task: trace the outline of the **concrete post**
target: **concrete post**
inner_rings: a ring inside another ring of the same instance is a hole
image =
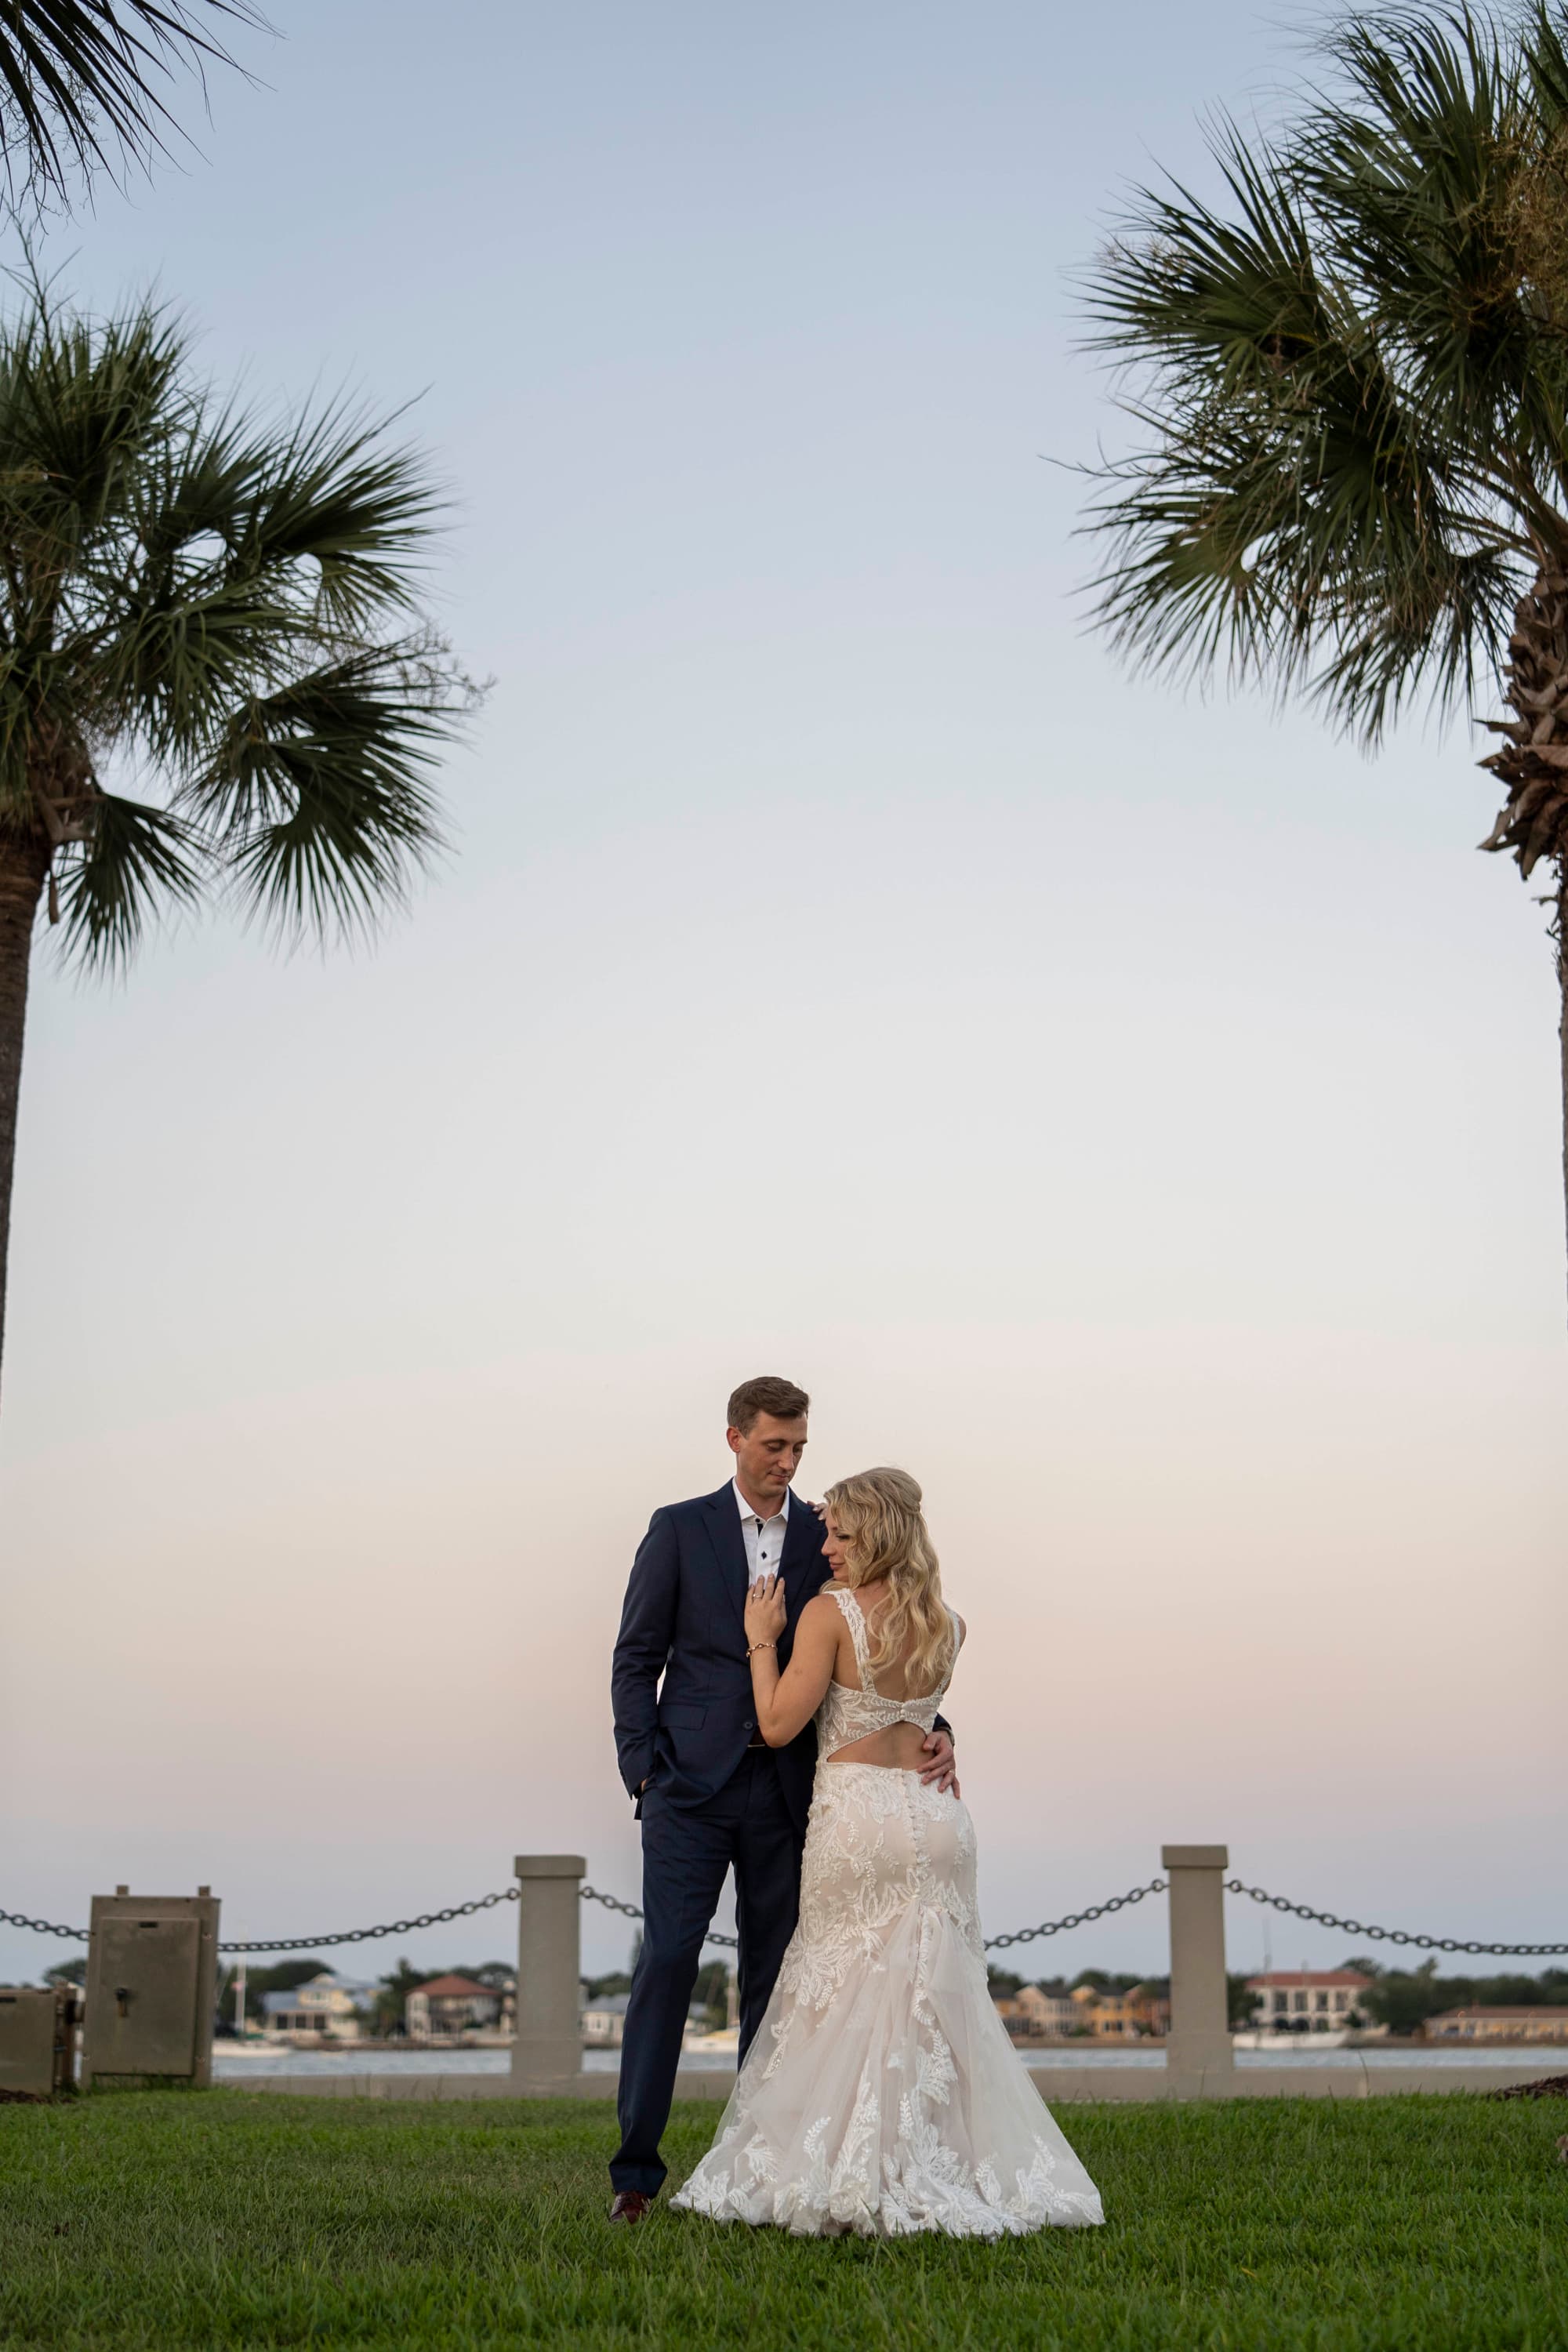
[[[580,2016],[580,1884],[585,1874],[585,1858],[573,1855],[523,1855],[513,1864],[520,1884],[517,2020],[511,2063],[511,2085],[517,2096],[543,2095],[574,2088],[582,2065]]]
[[[1232,2095],[1234,2088],[1234,2053],[1228,2027],[1222,1878],[1229,1862],[1226,1846],[1165,1845],[1161,1853],[1169,1882],[1171,1958],[1171,2021],[1166,2054],[1169,2095],[1180,2098]]]

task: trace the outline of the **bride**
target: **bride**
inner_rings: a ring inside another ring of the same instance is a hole
[[[1014,2053],[988,1991],[976,1901],[975,1833],[966,1805],[921,1783],[922,1749],[965,1634],[962,1621],[945,1608],[918,1484],[903,1471],[879,1467],[827,1489],[825,1550],[836,1580],[801,1612],[785,1671],[776,1664],[785,1602],[776,1577],[752,1586],[744,1613],[759,1728],[770,1746],[784,1746],[816,1716],[819,1755],[802,1867],[799,1920],[771,2001],[710,2150],[672,2203],[721,2220],[779,2225],[795,2233],[890,2236],[923,2231],[986,2239],[1103,2220],[1099,2194]]]

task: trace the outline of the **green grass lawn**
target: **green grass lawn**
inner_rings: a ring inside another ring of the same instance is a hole
[[[57,2106],[0,2105],[0,2340],[8,2347],[287,2346],[654,2347],[1050,2347],[1050,2352],[1568,2352],[1568,2168],[1555,2153],[1568,2104],[1465,2096],[1063,2109],[1063,2120],[1105,2195],[1108,2225],[988,2246],[919,2239],[887,2244],[792,2240],[658,2210],[638,2231],[609,2231],[604,2220],[615,2118],[607,2103],[342,2103],[226,2092],[106,2095]],[[678,2180],[709,2143],[718,2109],[679,2108],[665,2145]]]

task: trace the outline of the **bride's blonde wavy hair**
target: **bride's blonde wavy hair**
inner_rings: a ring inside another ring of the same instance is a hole
[[[832,1509],[845,1549],[843,1581],[853,1590],[885,1577],[889,1595],[879,1619],[876,1647],[868,1661],[872,1673],[897,1663],[912,1631],[914,1640],[904,1665],[909,1692],[921,1696],[942,1684],[952,1670],[954,1650],[953,1624],[942,1602],[939,1562],[923,1515],[921,1487],[906,1471],[879,1466],[840,1481],[826,1489],[825,1504]]]

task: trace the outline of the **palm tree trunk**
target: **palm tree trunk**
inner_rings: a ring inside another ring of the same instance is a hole
[[[1568,857],[1558,865],[1557,912],[1555,924],[1557,964],[1560,987],[1560,1037],[1563,1094],[1564,1203],[1568,1209]]]
[[[30,959],[36,913],[47,866],[47,843],[0,834],[0,1358],[4,1349],[8,1242],[18,1102]]]
[[[1487,725],[1505,739],[1499,750],[1479,763],[1499,777],[1508,795],[1482,850],[1510,852],[1526,880],[1543,862],[1555,869],[1553,924],[1560,989],[1560,1039],[1563,1106],[1563,1205],[1568,1214],[1568,548],[1543,551],[1541,571],[1516,607],[1505,690],[1512,716]]]

